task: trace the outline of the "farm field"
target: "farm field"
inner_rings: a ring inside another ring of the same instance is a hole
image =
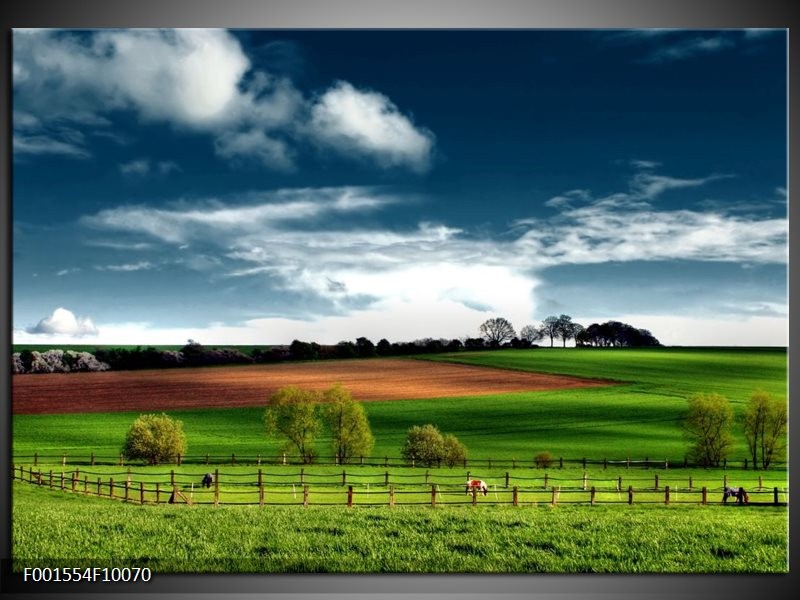
[[[340,572],[401,573],[442,572],[500,573],[724,573],[728,572],[779,573],[787,571],[787,509],[782,507],[752,509],[730,506],[651,506],[479,507],[415,508],[273,507],[263,508],[250,506],[211,508],[174,505],[138,506],[68,494],[17,483],[13,487],[12,536],[16,570],[29,566],[103,565],[147,566],[155,572]]]
[[[219,406],[215,388],[208,387],[195,399],[203,406],[165,411],[183,421],[188,444],[186,465],[114,465],[128,427],[140,411],[13,415],[13,461],[29,469],[36,452],[39,470],[58,476],[76,469],[90,482],[123,481],[130,468],[133,481],[149,486],[143,506],[14,482],[14,554],[21,562],[128,557],[169,571],[356,572],[786,572],[788,507],[754,505],[771,502],[773,488],[780,488],[780,502],[788,502],[787,470],[779,466],[764,472],[741,469],[746,450],[741,430],[735,430],[736,444],[727,471],[681,468],[687,445],[680,432],[687,397],[694,392],[721,392],[730,398],[737,413],[756,388],[786,397],[786,351],[758,350],[539,350],[474,353],[393,361],[415,369],[451,367],[441,360],[472,361],[462,368],[514,377],[539,377],[536,371],[617,383],[561,389],[476,393],[473,387],[459,394],[364,403],[376,442],[371,465],[279,465],[279,442],[266,436],[262,420],[267,393],[253,406]],[[455,434],[469,449],[466,468],[403,468],[396,461],[409,426],[434,422],[443,432]],[[154,505],[153,484],[170,489],[169,472],[176,471],[176,485],[200,504]],[[543,450],[568,461],[588,457],[587,488],[583,488],[583,469],[573,466],[546,470],[533,468],[533,456]],[[721,506],[722,481],[751,490],[751,507]],[[462,488],[467,472],[488,482],[491,492],[472,507]],[[668,460],[670,468],[602,468],[595,461]],[[220,506],[214,509],[212,492],[198,490],[201,474],[220,469]],[[216,367],[192,371],[214,373],[233,382],[251,367]],[[373,380],[380,380],[382,360],[334,361],[364,370],[374,367]],[[62,524],[50,532],[35,528],[36,514],[49,515]],[[509,486],[519,486],[518,507],[504,482],[509,460],[521,465],[511,470]],[[198,535],[211,523],[227,530],[213,541]],[[310,373],[335,362],[282,365]],[[263,468],[265,506],[259,506],[256,470]],[[390,510],[385,475],[389,470],[397,506]],[[308,508],[302,506],[301,467],[310,489]],[[316,444],[323,456],[330,445],[330,432],[324,431]],[[302,381],[323,388],[335,382],[310,376]],[[486,531],[491,541],[482,545],[474,542],[474,531]],[[112,464],[88,466],[90,451]],[[699,487],[708,486],[709,506],[700,506]],[[103,515],[103,535],[90,528],[97,514]],[[56,393],[46,401],[55,407],[69,400]],[[353,509],[345,507],[349,485],[354,486]],[[558,506],[551,508],[552,487],[560,487]],[[633,506],[625,503],[628,485],[636,490]],[[597,486],[596,505],[589,505],[590,486]],[[431,485],[437,486],[436,508],[431,508]],[[664,486],[671,486],[670,506],[664,503]],[[202,465],[205,454],[218,464]],[[255,466],[255,456],[264,457],[264,465]],[[79,382],[72,373],[62,381]],[[14,376],[31,381],[43,376]],[[185,549],[175,556],[175,543]],[[281,385],[302,383],[285,379]]]
[[[330,361],[226,367],[31,375],[13,377],[12,413],[18,414],[163,410],[200,407],[263,405],[270,394],[280,387],[290,384],[309,389],[323,390],[338,382],[348,388],[356,399],[362,401],[482,395],[523,391],[578,388],[606,385],[610,382],[564,376],[516,372],[491,368],[394,359]]]

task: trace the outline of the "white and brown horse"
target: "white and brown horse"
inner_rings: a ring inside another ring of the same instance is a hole
[[[467,481],[466,486],[466,494],[469,494],[471,492],[483,492],[484,496],[488,495],[488,486],[484,481],[480,480],[476,480],[472,479]]]

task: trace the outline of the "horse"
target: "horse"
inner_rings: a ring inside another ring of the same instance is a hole
[[[212,483],[213,483],[213,474],[211,473],[206,473],[203,478],[202,481],[202,486],[208,488],[210,488]]]
[[[488,495],[488,486],[484,481],[480,480],[473,480],[475,479],[466,481],[466,486],[465,490],[467,495],[472,491],[478,492],[483,491],[484,496]]]
[[[749,497],[747,493],[743,487],[727,487],[727,486],[723,488],[723,503],[727,503],[727,499],[730,497],[736,498],[738,504],[749,504]]]

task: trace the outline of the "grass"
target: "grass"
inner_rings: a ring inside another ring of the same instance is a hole
[[[15,570],[30,566],[146,566],[157,572],[314,572],[383,573],[460,572],[489,573],[723,573],[727,572],[780,573],[787,572],[787,512],[784,507],[744,509],[730,506],[633,506],[483,507],[411,508],[277,507],[190,507],[183,505],[137,506],[57,492],[17,483],[13,486],[12,541]]]

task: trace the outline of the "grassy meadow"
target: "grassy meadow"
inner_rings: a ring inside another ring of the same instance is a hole
[[[680,430],[687,397],[696,392],[718,392],[728,397],[738,415],[752,392],[761,388],[778,397],[786,398],[786,351],[763,349],[566,349],[463,353],[424,357],[487,366],[612,379],[618,383],[607,387],[364,404],[376,443],[371,459],[378,465],[303,466],[310,489],[310,505],[303,509],[299,465],[279,466],[264,460],[265,507],[259,506],[255,464],[220,465],[220,508],[212,509],[213,493],[198,489],[201,474],[218,467],[194,463],[148,467],[137,465],[85,465],[91,451],[113,462],[137,413],[37,415],[13,415],[14,462],[29,465],[36,451],[41,471],[59,477],[77,467],[92,491],[97,480],[121,482],[130,468],[133,481],[148,485],[144,506],[14,482],[12,530],[15,566],[77,563],[146,566],[165,572],[466,572],[766,573],[787,572],[788,508],[784,506],[736,506],[720,504],[722,479],[751,491],[751,501],[769,503],[773,486],[781,490],[780,502],[788,502],[787,471],[782,466],[763,473],[740,468],[747,451],[740,430],[728,470],[680,469],[687,446]],[[263,407],[171,411],[184,425],[190,457],[197,461],[209,453],[212,461],[279,456],[279,442],[264,435]],[[381,465],[382,457],[398,457],[408,427],[434,422],[443,432],[455,434],[468,447],[468,467],[429,469]],[[670,469],[587,465],[588,486],[597,485],[597,503],[592,505],[582,484],[583,468],[573,463],[545,470],[532,467],[534,454],[544,451],[566,459],[669,460]],[[166,489],[174,469],[178,486],[199,504],[152,504],[155,481]],[[474,509],[462,486],[467,471],[489,483],[490,493]],[[398,505],[389,509],[384,471],[390,471]],[[348,511],[341,470],[354,488],[354,509]],[[511,491],[503,484],[510,469],[510,486],[519,485],[519,507],[511,507]],[[709,506],[700,505],[699,486],[709,487]],[[327,454],[330,440],[324,433],[317,443],[320,454]],[[633,506],[624,503],[628,484],[637,490]],[[562,488],[558,506],[550,507],[553,485]],[[439,486],[436,508],[431,508],[431,485]],[[665,506],[663,487],[671,486],[671,504]],[[61,453],[67,454],[67,467],[61,467]],[[521,461],[515,469],[507,467],[510,460]],[[507,462],[489,467],[488,459]]]
[[[344,507],[268,507],[246,506],[215,509],[177,505],[141,506],[69,494],[17,483],[13,487],[12,539],[15,568],[77,565],[146,566],[155,572],[244,572],[501,573],[724,573],[728,572],[777,573],[787,572],[787,511],[786,507],[747,509],[731,506],[630,506],[560,506],[555,508],[455,507],[436,509],[368,507],[349,510]]]

